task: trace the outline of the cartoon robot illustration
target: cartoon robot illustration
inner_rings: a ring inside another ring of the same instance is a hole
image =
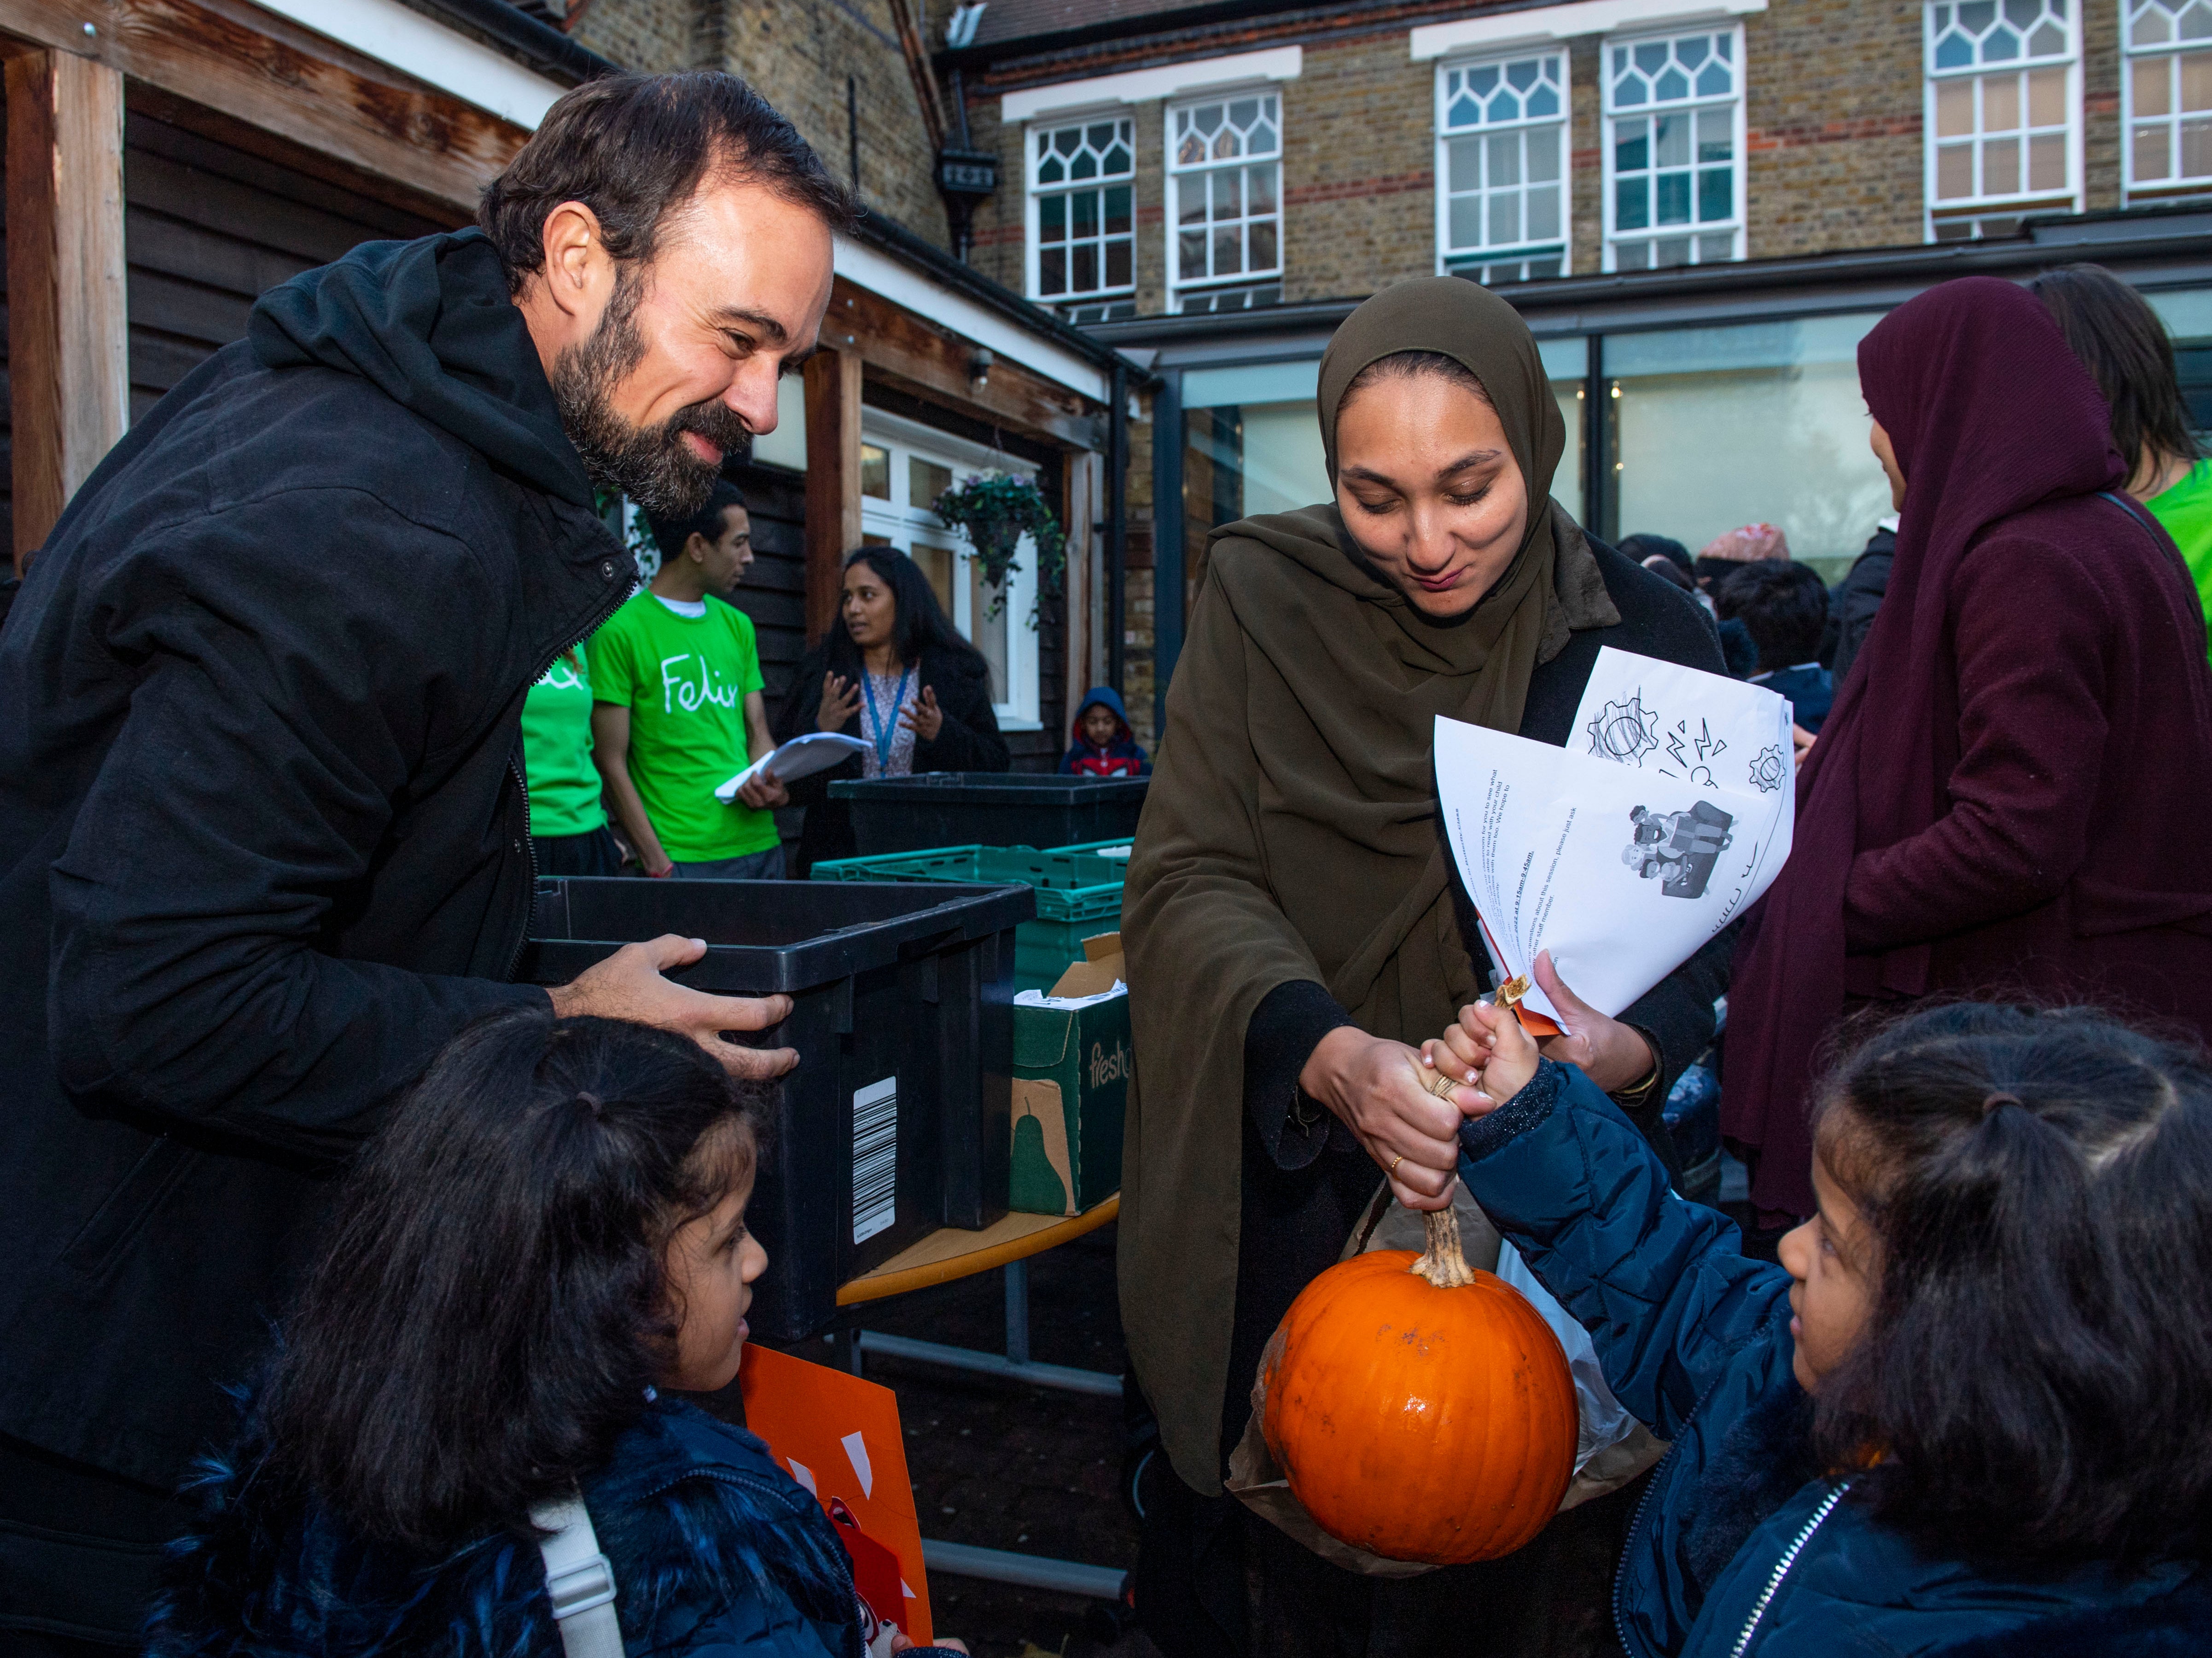
[[[1642,878],[1658,881],[1663,896],[1695,900],[1705,896],[1719,855],[1732,844],[1733,816],[1704,800],[1686,811],[1659,814],[1639,804],[1631,813],[1632,839],[1623,853],[1623,863]]]

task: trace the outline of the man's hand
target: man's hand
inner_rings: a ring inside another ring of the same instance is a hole
[[[1347,1025],[1332,1031],[1318,1043],[1300,1074],[1299,1087],[1342,1120],[1385,1173],[1395,1199],[1410,1210],[1436,1210],[1447,1206],[1459,1158],[1456,1133],[1462,1113],[1457,1103],[1426,1091],[1415,1050],[1398,1042],[1372,1036]]]
[[[923,686],[917,700],[902,711],[899,723],[914,731],[919,742],[934,741],[941,731],[945,716],[936,700],[933,687]]]
[[[1563,1034],[1540,1039],[1538,1046],[1543,1055],[1560,1063],[1571,1063],[1581,1068],[1602,1091],[1615,1092],[1639,1083],[1652,1072],[1656,1059],[1645,1038],[1637,1029],[1601,1013],[1573,994],[1558,975],[1548,950],[1539,953],[1533,969],[1535,980],[1559,1013]]]
[[[856,681],[846,679],[834,673],[825,673],[821,700],[817,709],[817,727],[825,732],[840,732],[859,713],[860,699]]]
[[[665,971],[698,961],[708,948],[703,940],[666,934],[650,941],[627,944],[566,985],[549,990],[556,1017],[597,1016],[650,1024],[690,1037],[738,1078],[769,1079],[793,1069],[799,1056],[791,1048],[756,1049],[724,1041],[723,1031],[757,1032],[787,1018],[793,1006],[789,997],[779,994],[759,999],[717,996],[675,984],[663,976]]]
[[[786,785],[767,770],[762,770],[746,781],[737,792],[737,799],[746,806],[759,810],[770,810],[789,805],[790,797]]]

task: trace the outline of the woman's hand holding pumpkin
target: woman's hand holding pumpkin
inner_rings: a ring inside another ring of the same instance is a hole
[[[1435,1210],[1446,1206],[1458,1163],[1456,1132],[1463,1110],[1456,1101],[1428,1092],[1415,1050],[1401,1043],[1372,1036],[1346,1025],[1332,1031],[1317,1044],[1298,1077],[1301,1090],[1341,1120],[1387,1175],[1395,1198],[1410,1210]],[[1462,1088],[1452,1091],[1472,1098],[1472,1091]]]

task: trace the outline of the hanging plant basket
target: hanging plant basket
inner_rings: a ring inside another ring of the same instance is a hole
[[[992,593],[990,615],[994,617],[1004,609],[1006,582],[1019,568],[1015,552],[1024,533],[1031,537],[1036,547],[1040,593],[1058,593],[1066,567],[1066,541],[1063,531],[1042,491],[1030,479],[993,472],[968,479],[939,494],[933,508],[944,522],[967,533],[984,582]]]

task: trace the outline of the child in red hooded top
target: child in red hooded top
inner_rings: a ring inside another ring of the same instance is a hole
[[[1061,774],[1128,778],[1150,774],[1151,766],[1143,749],[1135,743],[1121,695],[1111,688],[1101,686],[1091,689],[1075,717],[1072,731],[1073,744],[1060,766]]]

